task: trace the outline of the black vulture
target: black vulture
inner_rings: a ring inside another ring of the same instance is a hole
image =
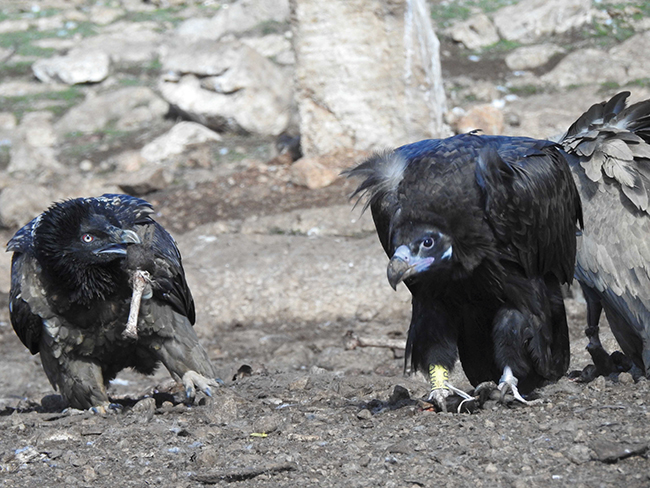
[[[147,201],[126,195],[106,194],[96,198],[79,198],[56,203],[17,232],[9,242],[7,250],[13,252],[10,299],[10,317],[15,332],[32,354],[40,353],[42,365],[48,378],[74,408],[106,412],[108,407],[118,407],[110,403],[105,386],[123,369],[129,367],[150,375],[161,361],[174,378],[184,385],[189,400],[193,399],[197,387],[208,395],[220,381],[192,326],[195,321],[195,306],[187,284],[179,252],[172,236],[152,218],[153,209]]]
[[[475,386],[491,381],[498,382],[502,394],[510,388],[517,400],[545,382],[558,380],[569,366],[569,339],[561,286],[573,279],[577,231],[581,221],[580,200],[563,151],[556,143],[521,137],[487,136],[470,133],[439,140],[424,140],[373,156],[347,172],[347,176],[364,178],[353,196],[366,194],[380,241],[389,258],[388,279],[394,289],[403,280],[412,294],[412,314],[406,349],[406,365],[429,376],[432,389],[430,398],[445,410],[446,398],[455,388],[449,384],[448,376],[458,356],[469,381]]]
[[[633,375],[650,377],[650,212],[648,206],[650,186],[650,99],[625,107],[629,92],[621,92],[605,102],[595,104],[574,123],[560,141],[565,151],[574,155],[569,161],[581,196],[585,222],[584,234],[578,240],[576,276],[582,287],[587,304],[587,323],[586,333],[589,338],[588,349],[596,366],[595,374],[609,375],[630,367],[629,360],[634,363]],[[600,343],[598,322],[603,308],[609,322],[611,329],[625,356],[615,353],[609,356]]]

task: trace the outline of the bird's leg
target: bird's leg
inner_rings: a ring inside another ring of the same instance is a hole
[[[459,404],[457,408],[458,413],[460,413],[465,402],[469,401],[476,400],[476,397],[470,395],[464,391],[454,386],[448,381],[449,375],[449,370],[441,365],[429,365],[429,375],[430,383],[432,388],[428,398],[429,402],[433,400],[436,404],[443,412],[447,412],[447,398],[453,393],[464,399]]]
[[[503,402],[506,394],[510,389],[515,399],[527,405],[533,405],[540,402],[537,400],[529,401],[524,399],[519,392],[517,387],[518,379],[514,375],[511,368],[509,366],[505,366],[497,388],[501,391],[501,402]]]
[[[125,330],[123,332],[123,337],[133,339],[138,339],[137,328],[138,318],[141,300],[145,289],[150,282],[150,274],[146,271],[137,269],[133,274],[132,277],[133,290],[129,314]],[[150,295],[149,291],[146,295]]]
[[[448,369],[441,365],[429,365],[429,379],[431,386],[431,391],[428,397],[429,401],[433,400],[443,412],[447,412],[446,399],[451,393],[448,385],[449,373]]]
[[[95,413],[106,413],[116,408],[109,400],[103,378],[101,365],[86,359],[79,359],[70,356],[62,355],[57,358],[53,355],[50,349],[44,348],[41,351],[41,360],[50,380],[66,399],[72,408],[80,410],[90,410]]]
[[[588,349],[594,349],[598,348],[602,349],[602,345],[599,336],[599,321],[602,310],[602,305],[596,294],[596,292],[584,286],[583,287],[583,292],[587,305],[587,326],[585,329],[585,334],[589,340]]]
[[[585,333],[589,340],[589,345],[586,347],[603,348],[599,337],[599,319],[602,312],[602,305],[599,299],[595,296],[595,292],[587,289],[583,286],[583,291],[587,304],[587,326],[585,330]]]
[[[600,301],[593,290],[583,287],[583,291],[587,304],[587,325],[585,333],[589,340],[586,348],[592,359],[596,368],[596,375],[608,376],[617,371],[611,357],[602,345],[599,336],[599,319],[602,312],[602,305]]]
[[[205,350],[200,344],[195,331],[187,317],[176,312],[169,307],[160,307],[155,303],[151,304],[159,307],[154,313],[160,317],[157,323],[165,323],[165,329],[158,330],[155,339],[150,345],[151,349],[162,362],[172,376],[184,386],[187,400],[191,402],[195,397],[197,390],[204,392],[207,396],[212,396],[212,388],[223,385],[223,381],[217,378],[215,370]]]

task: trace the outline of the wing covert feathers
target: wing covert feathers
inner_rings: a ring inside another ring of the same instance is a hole
[[[590,180],[597,183],[605,177],[617,182],[626,198],[640,210],[648,213],[650,182],[650,99],[626,107],[626,100],[631,93],[621,92],[608,101],[592,105],[568,130],[559,142],[565,151],[580,158],[580,164]]]

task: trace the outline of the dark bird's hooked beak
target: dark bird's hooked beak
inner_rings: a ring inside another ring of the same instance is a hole
[[[417,275],[430,269],[434,263],[438,264],[451,259],[452,255],[452,249],[451,245],[445,245],[443,241],[442,245],[427,252],[424,256],[419,254],[413,254],[408,245],[400,245],[396,250],[388,265],[387,272],[388,280],[392,288],[396,290],[397,285],[411,277]]]
[[[406,245],[401,245],[395,252],[388,265],[387,272],[388,281],[395,291],[398,284],[419,271],[418,266],[414,263],[414,259],[410,250]]]
[[[101,255],[107,254],[126,255],[126,249],[128,244],[141,244],[141,241],[136,232],[126,229],[122,229],[115,227],[110,227],[107,231],[111,241],[108,245],[96,250],[95,253]]]

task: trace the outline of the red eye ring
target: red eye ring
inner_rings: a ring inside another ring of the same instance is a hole
[[[94,236],[90,234],[83,234],[81,237],[81,241],[85,243],[90,243],[94,241]]]

